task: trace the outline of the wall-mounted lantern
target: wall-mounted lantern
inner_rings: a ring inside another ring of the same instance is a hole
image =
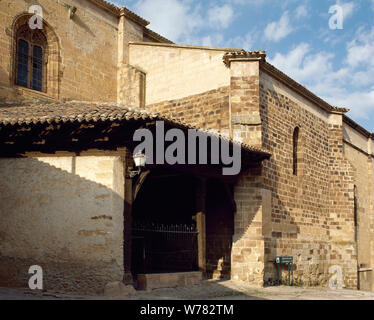
[[[140,174],[143,168],[145,167],[146,163],[146,155],[139,151],[133,157],[135,165],[135,168],[136,166],[137,170],[129,170],[129,174],[130,178],[134,178],[135,176]]]

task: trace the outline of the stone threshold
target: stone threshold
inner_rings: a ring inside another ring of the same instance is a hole
[[[170,273],[148,274],[141,274],[137,275],[137,283],[136,290],[149,290],[165,288],[169,288],[182,287],[201,284],[203,276],[201,271],[197,271],[195,272],[184,272]]]

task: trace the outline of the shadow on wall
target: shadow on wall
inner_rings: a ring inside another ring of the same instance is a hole
[[[95,33],[93,32],[92,31],[84,21],[76,14],[72,19],[78,26],[86,31],[90,36],[95,37],[96,37]]]
[[[4,68],[0,67],[0,85],[9,86],[9,74]]]
[[[290,213],[278,194],[278,187],[277,178],[274,179],[272,196],[266,199],[263,190],[264,187],[263,168],[250,169],[250,170],[242,175],[235,189],[236,191],[235,199],[237,206],[237,211],[235,215],[235,234],[233,240],[233,279],[248,281],[256,285],[272,285],[276,283],[277,278],[277,274],[274,262],[277,255],[286,255],[285,250],[279,250],[284,237],[296,239],[299,229]],[[287,234],[273,230],[272,215],[272,209],[279,214],[282,219],[286,219],[287,223],[292,226],[294,231]],[[274,163],[272,166],[275,174],[278,168]],[[292,255],[290,246],[287,255]]]
[[[45,289],[56,291],[101,293],[108,282],[121,281],[123,276],[123,209],[124,199],[109,186],[113,179],[113,157],[85,157],[81,158],[55,157],[38,160],[30,158],[0,158],[0,286],[17,287],[28,287],[29,274],[28,270],[31,265],[39,265],[43,268]],[[73,174],[74,170],[85,174],[89,179]],[[47,163],[47,161],[55,164],[59,168]],[[104,183],[95,183],[95,179]]]

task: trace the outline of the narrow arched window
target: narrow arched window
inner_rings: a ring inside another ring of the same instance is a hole
[[[358,206],[357,191],[357,187],[355,184],[354,189],[354,224],[356,228],[358,225]]]
[[[298,173],[298,153],[299,135],[299,129],[297,126],[294,130],[293,137],[293,175],[297,175]]]
[[[39,91],[46,91],[46,56],[45,54],[47,46],[46,38],[42,30],[37,29],[33,30],[26,23],[17,30],[17,35],[16,42],[17,40],[16,53],[16,84],[20,86]]]

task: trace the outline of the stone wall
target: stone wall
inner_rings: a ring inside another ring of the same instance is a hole
[[[24,158],[0,158],[0,286],[28,287],[28,270],[31,265],[39,265],[44,269],[44,289],[55,291],[79,291],[101,293],[108,282],[123,280],[123,222],[124,200],[124,177],[122,157],[118,154],[106,155],[101,154],[74,156],[68,154],[36,156]]]
[[[329,234],[331,241],[331,265],[340,265],[343,269],[344,282],[347,287],[352,288],[357,288],[357,248],[355,224],[354,201],[354,197],[355,169],[349,162],[345,156],[343,150],[343,142],[342,117],[338,115],[331,115],[334,119],[329,125],[329,154],[330,158],[329,167],[329,210],[330,214],[329,223]]]
[[[294,276],[295,282],[310,285],[327,284],[330,277],[329,266],[336,265],[342,266],[345,285],[354,288],[357,279],[354,240],[353,210],[354,206],[352,194],[353,183],[353,171],[343,154],[342,143],[342,128],[331,127],[329,116],[323,111],[317,112],[313,105],[265,73],[260,73],[260,103],[262,124],[263,146],[272,153],[271,159],[263,163],[264,188],[271,190],[271,236],[265,239],[265,281],[271,283],[276,279],[276,270],[274,264],[275,256],[294,256],[295,263]],[[297,175],[293,175],[293,132],[297,126],[299,130],[298,171]],[[339,229],[345,234],[339,235]],[[285,269],[282,277],[286,276]]]
[[[118,91],[119,95],[118,98],[118,102],[127,106],[137,108],[144,109],[145,105],[145,91],[146,75],[143,71],[136,68],[128,64],[121,65],[119,72],[119,82]]]
[[[205,129],[212,129],[219,130],[224,133],[228,133],[229,125],[229,87],[223,87],[217,89],[205,92],[201,94],[194,95],[180,99],[166,101],[147,105],[146,108],[147,110],[159,113],[162,115],[176,119],[197,127]],[[149,79],[147,75],[147,81]]]
[[[373,225],[373,212],[370,208],[371,200],[372,187],[369,180],[372,177],[368,174],[370,169],[370,161],[366,155],[349,145],[345,144],[344,147],[345,155],[349,160],[355,169],[355,184],[356,188],[355,192],[356,202],[357,223],[356,236],[358,247],[358,266],[364,269],[372,267],[372,252],[373,250],[372,243],[374,235],[372,227]],[[372,283],[366,283],[366,281],[361,281],[360,286],[361,289],[372,290]]]
[[[147,73],[146,96],[146,104],[153,104],[170,100],[176,100],[214,90],[223,87],[229,86],[230,80],[229,71],[221,61],[226,49],[204,48],[200,47],[169,45],[171,44],[150,44],[145,42],[143,43],[130,43],[130,64],[143,70]]]
[[[354,181],[355,187],[356,212],[357,216],[356,236],[358,247],[358,266],[363,270],[367,270],[360,272],[360,288],[364,290],[374,290],[374,279],[373,272],[367,269],[373,268],[374,262],[373,258],[374,254],[374,233],[373,222],[374,218],[373,209],[373,178],[372,167],[373,157],[369,155],[372,153],[371,145],[372,140],[345,123],[343,128],[344,148],[344,152],[345,156],[350,162],[355,169],[355,177]]]
[[[253,146],[260,147],[262,146],[262,131],[259,102],[259,61],[232,61],[230,67],[231,80],[230,85],[231,111],[231,117],[233,136],[236,140],[241,141]]]
[[[256,168],[242,174],[234,189],[234,197],[237,208],[234,218],[234,233],[232,242],[231,265],[231,279],[249,282],[254,285],[260,286],[264,286],[264,270],[265,248],[264,236],[267,232],[268,218],[266,215],[266,191],[262,190],[263,180],[261,173],[261,168]]]
[[[46,0],[36,2],[43,7],[43,17],[58,38],[59,50],[59,65],[58,69],[59,85],[58,98],[69,98],[77,100],[102,101],[116,101],[117,56],[118,38],[117,40],[118,17],[100,8],[89,1],[83,1],[73,0],[68,3],[78,8],[72,20],[68,18],[68,9],[62,2]],[[24,90],[14,86],[13,71],[13,24],[17,16],[23,13],[27,13],[32,3],[21,0],[8,0],[0,2],[0,12],[1,16],[0,23],[0,40],[1,44],[0,55],[0,92],[1,100],[13,100],[23,95]],[[45,97],[37,92],[30,90],[35,97]]]

